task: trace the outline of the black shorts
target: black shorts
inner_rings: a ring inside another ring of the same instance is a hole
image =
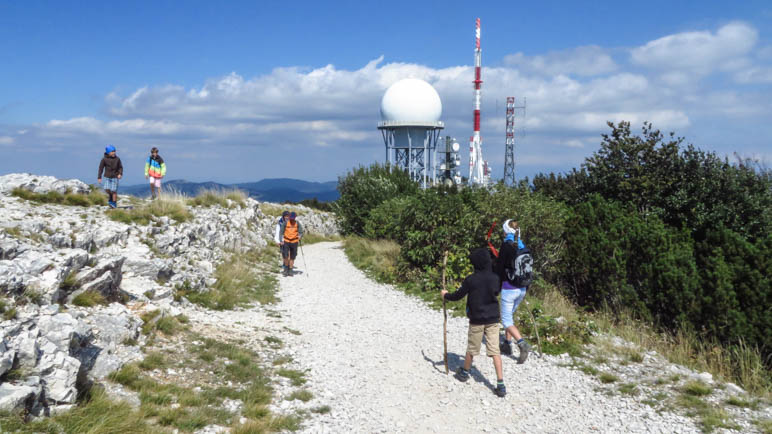
[[[282,247],[282,254],[284,258],[288,257],[292,260],[296,259],[298,247],[298,243],[289,243],[285,242]]]

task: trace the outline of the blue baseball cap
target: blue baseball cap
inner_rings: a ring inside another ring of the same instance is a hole
[[[295,212],[291,212],[289,218],[291,219],[289,220],[294,220],[296,218],[296,214]]]
[[[116,151],[116,148],[112,145],[108,145],[105,149],[105,153],[108,153]]]

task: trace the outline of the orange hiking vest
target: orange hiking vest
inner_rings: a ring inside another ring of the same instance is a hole
[[[292,221],[287,221],[284,233],[284,243],[296,243],[299,241],[298,230],[298,225],[297,221],[293,223]]]

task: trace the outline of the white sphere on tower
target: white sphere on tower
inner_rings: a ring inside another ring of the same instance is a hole
[[[399,81],[390,86],[383,96],[380,109],[382,120],[424,123],[434,123],[440,120],[442,112],[442,105],[439,95],[430,84],[423,80],[412,78],[408,78]]]

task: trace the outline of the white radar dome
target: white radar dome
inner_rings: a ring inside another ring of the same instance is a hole
[[[381,102],[381,116],[383,121],[396,121],[426,123],[439,122],[442,112],[442,104],[439,96],[435,89],[427,82],[419,79],[409,78],[396,82],[386,90]]]

